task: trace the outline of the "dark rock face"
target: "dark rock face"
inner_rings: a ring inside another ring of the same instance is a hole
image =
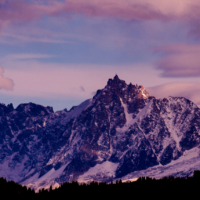
[[[16,112],[17,111],[21,113],[26,113],[26,114],[31,116],[31,117],[35,116],[33,117],[38,116],[42,116],[49,115],[49,113],[53,113],[53,108],[48,106],[49,107],[44,107],[40,105],[37,105],[33,103],[30,103],[26,104],[21,104],[16,108]]]
[[[100,165],[106,162],[117,164],[114,177],[119,178],[132,172],[146,169],[159,164],[165,165],[179,158],[187,150],[194,148],[200,144],[200,109],[190,101],[181,97],[171,97],[163,99],[157,99],[149,94],[143,86],[127,84],[116,75],[113,79],[109,79],[107,85],[102,90],[98,90],[95,96],[90,100],[84,102],[78,106],[74,106],[69,112],[65,109],[54,113],[52,108],[34,104],[32,103],[20,104],[15,110],[11,104],[7,106],[0,103],[0,176],[6,170],[7,178],[22,183],[31,183],[31,177],[37,177],[32,180],[39,180],[50,173],[52,180],[60,183],[77,179],[82,175],[95,166]],[[110,180],[110,174],[102,180]],[[57,176],[51,176],[55,172]]]

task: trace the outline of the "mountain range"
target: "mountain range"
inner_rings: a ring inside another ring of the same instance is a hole
[[[12,104],[6,105],[0,103],[0,176],[27,186],[33,188],[37,191],[41,188],[57,187],[62,183],[77,180],[78,182],[103,181],[109,182],[118,179],[122,179],[123,181],[132,180],[142,176],[147,176],[157,178],[161,178],[165,176],[183,177],[192,176],[194,170],[200,170],[200,109],[191,101],[183,97],[169,97],[161,99],[157,99],[149,94],[147,90],[142,86],[127,84],[116,75],[113,79],[109,79],[106,86],[102,89],[97,91],[93,98],[85,101],[77,106],[73,106],[69,111],[66,109],[60,111],[54,112],[52,107],[39,105],[32,103],[20,104],[15,110]]]

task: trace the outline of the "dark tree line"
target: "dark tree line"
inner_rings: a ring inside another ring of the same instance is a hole
[[[86,199],[100,199],[98,198],[105,199],[131,199],[144,198],[148,198],[152,197],[162,199],[166,198],[174,199],[177,197],[178,199],[188,197],[192,198],[194,196],[199,198],[196,199],[200,199],[200,171],[194,171],[193,177],[189,177],[183,178],[178,177],[174,178],[173,176],[165,177],[161,179],[157,179],[148,177],[140,177],[137,181],[131,182],[122,182],[121,179],[113,183],[100,182],[100,183],[93,181],[89,184],[81,183],[80,185],[76,180],[69,184],[68,182],[64,183],[58,188],[53,190],[51,186],[49,190],[43,189],[39,190],[39,193],[37,193],[33,190],[12,181],[8,181],[4,178],[0,178],[0,190],[1,196],[5,196],[7,198],[0,198],[1,199],[23,199],[30,200],[34,199],[38,200],[41,199],[54,198],[55,200],[60,199]]]

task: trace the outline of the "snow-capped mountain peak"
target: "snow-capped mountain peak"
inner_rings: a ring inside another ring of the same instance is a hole
[[[195,163],[199,154],[200,136],[200,109],[190,101],[182,97],[173,97],[161,99],[157,99],[151,96],[146,89],[142,86],[127,84],[116,75],[113,79],[109,79],[106,86],[102,89],[97,91],[96,95],[91,99],[89,99],[67,111],[66,109],[54,113],[52,108],[34,104],[33,103],[21,104],[15,109],[10,105],[0,104],[0,176],[6,177],[9,180],[13,180],[37,189],[44,187],[57,186],[63,182],[75,180],[82,181],[89,181],[93,180],[102,181],[109,181],[116,178],[130,177],[132,173],[133,178],[142,171],[146,170],[150,174],[149,170],[161,170],[166,166],[171,166],[175,163],[179,163],[183,161],[184,155],[193,155],[193,160]],[[191,171],[183,170],[183,165],[178,165],[177,173],[182,171],[186,174],[190,175]],[[184,153],[190,150],[190,154]],[[191,152],[195,152],[194,156]]]
[[[124,102],[130,101],[128,102],[138,99],[146,99],[151,96],[150,95],[149,93],[142,85],[138,86],[137,84],[135,85],[134,86],[131,82],[128,86],[124,80],[120,80],[118,76],[116,75],[113,79],[109,79],[106,86],[101,90],[98,90],[96,94],[93,98],[93,99],[102,98],[102,100],[104,103],[111,102],[113,99],[118,97],[118,101],[119,101],[119,97],[123,99]]]

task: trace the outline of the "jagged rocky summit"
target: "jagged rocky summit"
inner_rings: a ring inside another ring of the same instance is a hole
[[[93,98],[85,101],[78,106],[74,106],[69,112],[65,109],[54,113],[53,108],[34,104],[33,103],[21,104],[14,110],[12,104],[6,105],[0,103],[0,176],[28,186],[38,190],[44,187],[49,188],[52,184],[54,188],[62,183],[77,180],[80,182],[99,181],[105,181],[109,182],[116,179],[129,180],[143,176],[148,176],[159,178],[166,176],[192,176],[194,170],[200,170],[199,148],[200,140],[200,109],[192,102],[182,97],[170,97],[162,99],[157,99],[149,94],[147,90],[142,86],[127,84],[116,75],[113,79],[109,79],[106,86],[102,90],[98,90]]]

